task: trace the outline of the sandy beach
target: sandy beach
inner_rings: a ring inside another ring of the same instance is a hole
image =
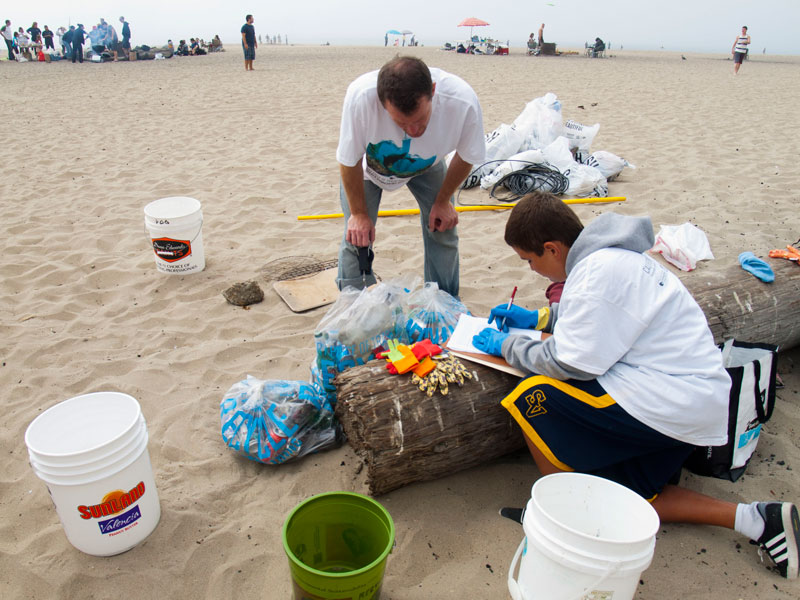
[[[397,49],[379,47],[262,46],[253,73],[245,72],[238,45],[224,53],[166,60],[74,65],[68,62],[0,65],[0,97],[5,108],[5,158],[0,190],[0,336],[3,340],[0,374],[5,424],[0,431],[0,597],[9,599],[202,598],[286,599],[292,594],[289,568],[281,542],[281,525],[292,507],[311,495],[332,490],[366,491],[360,460],[347,445],[278,467],[245,461],[223,445],[218,404],[229,387],[249,374],[266,379],[307,381],[314,352],[313,332],[327,308],[294,314],[266,283],[264,301],[245,310],[228,304],[220,293],[232,283],[257,278],[262,267],[281,257],[336,258],[343,221],[297,221],[297,215],[338,212],[338,167],[335,159],[342,99],[348,83],[363,72],[379,68]],[[793,126],[800,89],[800,57],[755,55],[735,77],[730,56],[613,50],[605,61],[576,56],[529,57],[518,47],[508,56],[466,56],[420,46],[405,51],[464,78],[479,94],[486,131],[514,120],[528,101],[552,91],[561,100],[564,118],[601,126],[592,148],[615,153],[637,166],[609,185],[609,195],[627,197],[626,203],[575,207],[584,222],[606,211],[652,216],[654,226],[692,222],[706,232],[717,262],[732,264],[745,249],[761,257],[798,239],[799,139]],[[68,543],[45,486],[31,470],[23,437],[26,427],[42,410],[73,396],[100,390],[120,391],[138,398],[148,425],[150,454],[161,503],[162,519],[153,534],[130,552],[107,559],[82,554]],[[508,566],[524,532],[496,513],[501,506],[523,506],[539,473],[527,453],[519,453],[437,481],[415,484],[380,497],[397,527],[396,547],[388,559],[382,598],[387,600],[506,599]],[[800,583],[782,579],[761,565],[755,547],[733,531],[662,523],[652,566],[642,574],[637,599],[787,599],[800,597]],[[800,499],[800,350],[782,352],[778,369],[785,383],[747,474],[735,483],[684,474],[687,487],[733,501]],[[461,299],[474,314],[485,314],[518,285],[517,303],[542,306],[547,282],[528,271],[501,239],[506,213],[461,213]],[[194,275],[170,276],[157,272],[143,220],[143,207],[156,198],[191,195],[202,203],[206,270]],[[375,269],[384,278],[421,271],[417,217],[382,218],[377,229]],[[414,207],[409,191],[385,194],[382,208]],[[488,193],[478,189],[461,194],[464,202],[488,201]],[[702,265],[686,277],[703,278]]]

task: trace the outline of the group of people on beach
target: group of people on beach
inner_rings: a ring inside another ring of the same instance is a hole
[[[646,252],[655,245],[651,219],[607,213],[584,225],[570,207],[551,194],[537,192],[520,200],[510,213],[503,236],[513,252],[536,273],[549,280],[548,305],[533,311],[503,301],[490,311],[489,326],[474,337],[473,344],[482,352],[501,357],[527,375],[501,402],[517,422],[534,461],[543,475],[570,470],[606,478],[629,488],[650,502],[662,521],[714,525],[735,530],[756,543],[783,577],[796,578],[800,569],[800,518],[794,503],[778,501],[734,503],[679,486],[681,467],[696,447],[727,444],[728,404],[731,381],[702,310],[681,281]],[[406,186],[420,207],[424,278],[457,298],[460,292],[458,218],[453,195],[474,167],[485,162],[485,145],[481,106],[475,91],[461,78],[410,56],[400,56],[352,81],[345,93],[336,155],[340,174],[339,199],[346,220],[339,251],[337,285],[359,289],[377,282],[369,264],[376,237],[377,216],[383,193]],[[509,326],[543,331],[540,341],[509,333]],[[523,509],[505,508],[500,514],[521,521]]]
[[[126,58],[130,51],[131,28],[122,15],[119,19],[121,26],[121,39],[115,28],[103,18],[88,32],[81,23],[67,27],[61,26],[54,31],[46,24],[42,30],[38,26],[38,22],[34,21],[30,27],[24,30],[21,26],[15,32],[9,19],[0,30],[6,44],[9,60],[44,60],[44,53],[53,55],[58,52],[57,47],[61,50],[61,58],[71,58],[73,62],[84,62],[84,44],[88,38],[93,53],[100,54],[106,52],[116,61],[121,53]]]
[[[271,45],[282,45],[280,44],[288,45],[288,34],[285,34],[283,39],[279,33],[277,36],[272,36],[266,35],[263,39],[261,33],[258,36],[258,43],[260,44],[265,43]],[[266,42],[262,41],[266,38]]]
[[[178,56],[192,56],[205,55],[211,52],[217,52],[224,51],[223,45],[218,34],[211,41],[207,43],[201,38],[190,38],[188,45],[185,39],[181,39],[176,49],[172,40],[168,40],[167,49]]]

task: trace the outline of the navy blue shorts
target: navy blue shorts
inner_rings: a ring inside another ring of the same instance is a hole
[[[734,62],[737,64],[742,64],[744,59],[746,55],[746,53],[739,52],[735,52],[734,55]]]
[[[244,55],[244,60],[255,60],[255,46],[251,44],[249,47],[245,48],[244,42],[242,42],[242,46]]]
[[[597,381],[558,380],[539,375],[532,375],[521,381],[502,403],[521,427],[523,432],[554,466],[565,471],[575,471],[599,476],[622,484],[648,500],[654,499],[667,483],[676,482],[682,465],[695,447],[684,442],[667,437],[634,418],[617,405]]]

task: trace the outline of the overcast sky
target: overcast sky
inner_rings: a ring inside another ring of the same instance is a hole
[[[355,44],[383,45],[383,34],[390,29],[414,31],[420,42],[430,47],[465,38],[469,31],[456,26],[462,19],[473,16],[489,22],[491,26],[480,28],[480,34],[511,42],[512,46],[523,46],[529,34],[545,22],[545,40],[575,47],[598,36],[626,49],[661,49],[686,52],[728,53],[742,25],[749,26],[753,51],[760,53],[765,47],[768,54],[800,54],[796,34],[800,20],[800,0],[502,0],[405,0],[385,4],[372,0],[297,0],[275,3],[234,0],[108,0],[37,0],[29,2],[4,2],[2,19],[10,19],[15,29],[20,25],[27,29],[34,20],[55,30],[59,25],[81,22],[89,29],[102,17],[118,27],[121,14],[131,23],[133,44],[161,45],[168,39],[198,37],[209,39],[218,33],[224,42],[238,42],[245,14],[254,13],[257,34],[289,36],[289,43],[338,45]]]

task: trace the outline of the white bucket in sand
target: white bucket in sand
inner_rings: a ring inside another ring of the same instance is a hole
[[[202,232],[203,219],[200,201],[189,197],[167,197],[149,203],[144,207],[145,223],[153,248],[157,269],[163,273],[176,274],[188,274],[202,271],[205,266]]]
[[[125,552],[143,541],[155,528],[160,518],[160,506],[147,447],[148,435],[145,421],[138,402],[130,395],[114,392],[98,392],[75,397],[57,404],[44,412],[31,422],[24,436],[31,465],[36,475],[46,483],[67,537],[71,544],[85,553],[98,556],[108,556]]]
[[[523,527],[526,535],[513,558],[508,577],[509,590],[513,600],[631,600],[636,592],[641,574],[651,563],[655,546],[655,535],[659,526],[659,516],[649,503],[633,491],[612,481],[589,475],[574,473],[558,473],[543,477],[535,483],[523,517]],[[513,576],[519,562],[519,575],[516,581]]]

